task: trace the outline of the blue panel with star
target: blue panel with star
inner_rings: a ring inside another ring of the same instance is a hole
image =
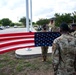
[[[52,46],[52,44],[55,38],[59,37],[61,34],[58,32],[36,32],[35,35],[35,46]]]

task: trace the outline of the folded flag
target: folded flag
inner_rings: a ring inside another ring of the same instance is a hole
[[[0,34],[0,54],[10,51],[22,48],[36,47],[41,46],[52,46],[53,40],[61,35],[60,34],[59,32],[22,32],[20,33],[10,33],[4,34]]]

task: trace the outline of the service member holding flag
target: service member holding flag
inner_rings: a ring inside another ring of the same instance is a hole
[[[46,61],[47,59],[48,46],[41,46],[42,54],[42,61]],[[48,32],[48,29],[46,25],[43,25],[42,28],[42,32]]]

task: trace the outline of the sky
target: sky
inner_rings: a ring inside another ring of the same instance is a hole
[[[59,14],[66,13],[74,13],[72,12],[76,11],[76,0],[32,0],[32,21],[35,22],[42,18],[50,18],[54,17],[55,12],[56,13],[61,13]],[[17,22],[21,19],[19,18],[26,17],[26,0],[0,0],[0,19],[5,18],[9,18],[9,19],[13,21],[11,22]],[[30,19],[30,15],[29,13],[29,17]],[[30,0],[29,0],[29,4],[30,2]],[[29,10],[30,12],[30,7]]]

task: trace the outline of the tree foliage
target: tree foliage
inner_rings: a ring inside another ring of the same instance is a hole
[[[57,13],[55,15],[56,20],[55,18],[55,25],[58,26],[63,22],[69,23],[68,24],[72,22],[72,17],[70,13],[61,14],[61,15]]]
[[[57,13],[53,16],[55,16],[55,26],[59,26],[62,22],[65,22],[69,24],[70,23],[76,23],[76,12],[75,11],[72,13],[67,13],[61,14]],[[20,18],[19,22],[21,22],[21,23],[16,24],[12,22],[9,18],[4,18],[0,20],[0,25],[6,26],[10,25],[8,26],[20,25],[24,26],[22,25],[26,26],[26,17],[21,17],[23,18]],[[34,25],[41,25],[48,24],[50,21],[50,19],[39,19],[38,21],[34,22],[31,23]],[[30,18],[29,20],[29,25],[30,23]],[[51,18],[51,17],[50,16],[50,18]]]
[[[0,19],[0,23],[1,25],[1,21]]]
[[[72,12],[73,16],[72,15],[73,22],[75,22],[76,24],[76,13],[75,10],[73,14]]]
[[[33,22],[31,23],[34,25],[37,23]]]
[[[1,24],[4,26],[9,26],[7,25],[11,26],[9,25],[13,22],[12,21],[8,19],[10,18],[4,18],[1,20]]]
[[[36,24],[41,25],[47,24],[51,21],[48,19],[41,19],[37,21]]]
[[[25,27],[26,25],[26,19],[27,18],[23,17],[18,21],[21,22]]]
[[[23,17],[18,21],[21,22],[26,28],[26,19],[27,18]],[[29,20],[29,25],[30,23],[30,18]]]
[[[11,23],[10,26],[14,26],[15,24],[16,23]]]

